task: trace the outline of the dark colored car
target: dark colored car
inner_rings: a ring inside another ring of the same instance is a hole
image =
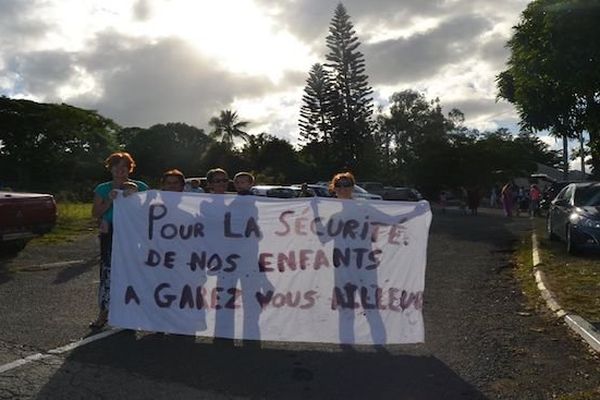
[[[327,186],[320,185],[314,184],[308,184],[307,187],[315,196],[320,197],[333,197],[329,190]],[[293,185],[293,187],[299,188],[302,186],[300,185]]]
[[[403,201],[418,201],[423,200],[423,195],[415,189],[407,187],[394,187],[394,200]]]
[[[260,196],[280,198],[294,198],[299,197],[301,192],[300,187],[289,186],[283,185],[254,185],[250,190],[251,194],[256,196]]]
[[[368,182],[357,182],[358,185],[370,193],[380,195],[383,200],[408,201],[417,201],[423,199],[419,192],[414,189],[407,187],[399,187],[385,186],[379,182]]]
[[[566,242],[567,252],[573,254],[585,249],[593,248],[600,249],[600,182],[584,182],[582,183],[571,183],[564,187],[551,202],[547,218],[547,232],[550,239],[560,239]]]
[[[542,213],[547,213],[550,207],[550,204],[561,190],[570,183],[577,183],[574,181],[558,181],[545,174],[538,173],[540,174],[532,174],[530,177],[535,183],[546,182],[545,188],[542,193],[542,198],[541,198],[539,207]]]

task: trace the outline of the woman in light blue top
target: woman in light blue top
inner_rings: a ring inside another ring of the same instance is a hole
[[[94,199],[92,211],[92,215],[99,220],[100,256],[100,281],[98,297],[99,307],[99,313],[97,319],[90,323],[90,327],[96,329],[102,328],[106,323],[108,319],[110,284],[110,274],[112,243],[113,202],[119,190],[123,190],[124,197],[134,192],[148,190],[148,186],[144,182],[130,179],[129,175],[135,169],[135,162],[128,152],[117,152],[110,155],[105,161],[105,165],[112,175],[112,180],[98,185],[94,190]]]

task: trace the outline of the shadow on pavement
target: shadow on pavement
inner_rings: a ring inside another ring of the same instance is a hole
[[[337,345],[318,345],[276,344],[276,348],[260,348],[258,342],[236,346],[231,343],[210,343],[205,339],[175,335],[149,334],[142,336],[131,331],[126,331],[75,350],[41,390],[38,398],[55,398],[59,394],[65,395],[64,388],[71,387],[70,396],[84,396],[87,392],[113,399],[117,393],[114,388],[106,387],[101,376],[87,380],[84,365],[111,370],[111,374],[119,374],[123,386],[118,391],[129,398],[143,398],[143,394],[126,387],[129,383],[128,377],[141,375],[153,382],[173,383],[222,396],[241,396],[245,398],[328,399],[340,398],[351,399],[486,399],[479,391],[463,380],[442,362],[434,356],[393,354],[386,349],[341,351]],[[74,380],[78,381],[78,387],[71,386]]]
[[[448,209],[444,214],[438,209],[434,209],[433,220],[431,231],[444,235],[451,235],[454,239],[463,240],[470,243],[476,242],[493,244],[495,247],[500,246],[497,251],[511,253],[520,237],[520,233],[524,233],[531,230],[531,223],[529,216],[523,215],[519,217],[515,216],[509,218],[503,215],[499,209],[480,208],[478,215],[463,214],[457,209]],[[499,243],[499,238],[504,238]],[[506,242],[507,237],[511,238]]]
[[[78,277],[93,268],[96,268],[99,264],[99,257],[95,257],[84,262],[62,269],[57,274],[52,284],[62,284],[67,282]]]

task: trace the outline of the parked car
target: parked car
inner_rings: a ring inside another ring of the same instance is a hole
[[[566,186],[571,183],[577,183],[574,181],[558,181],[551,177],[546,174],[537,173],[532,175],[529,177],[537,182],[541,181],[546,183],[545,185],[539,207],[542,214],[547,213],[550,207],[551,203],[560,191]]]
[[[402,187],[384,186],[382,182],[369,181],[364,182],[357,182],[358,185],[367,191],[372,194],[380,195],[383,200],[406,201],[417,201],[423,198],[421,194],[414,189],[407,187]]]
[[[9,251],[18,251],[25,247],[26,243],[34,237],[51,231],[56,222],[57,216],[57,210],[55,201],[53,196],[49,194],[23,193],[0,191],[0,247]]]
[[[260,196],[272,197],[281,198],[294,198],[299,197],[301,191],[299,187],[280,185],[256,185],[251,188],[250,191],[253,195]]]
[[[355,183],[370,193],[379,195],[384,199],[386,199],[386,195],[388,194],[389,190],[388,190],[384,187],[383,183],[371,181],[363,181]]]
[[[308,183],[307,187],[315,196],[320,197],[332,197],[332,194],[330,193],[327,185],[309,184]],[[291,186],[294,188],[300,189],[302,185],[296,184]]]
[[[393,198],[389,198],[389,200],[406,201],[419,201],[423,199],[422,194],[414,188],[404,187],[393,187]]]
[[[570,183],[562,189],[551,203],[547,218],[547,233],[550,240],[560,239],[566,242],[567,251],[570,255],[586,248],[600,248],[600,182]]]
[[[383,200],[382,196],[375,194],[370,193],[359,185],[354,185],[353,190],[353,195],[352,193],[353,198],[357,199],[372,200]],[[328,191],[329,182],[320,181],[315,184],[316,185],[323,187]]]

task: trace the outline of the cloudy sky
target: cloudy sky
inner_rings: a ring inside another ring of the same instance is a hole
[[[209,118],[223,109],[237,110],[242,119],[251,121],[250,133],[268,132],[296,143],[298,132],[297,123],[303,88],[311,65],[325,60],[325,38],[338,0],[22,0],[0,0],[0,95],[46,102],[62,102],[96,110],[124,126],[148,127],[156,123],[185,122],[206,129]],[[465,113],[468,126],[483,130],[507,127],[514,130],[518,121],[512,104],[496,101],[495,75],[504,69],[508,53],[504,46],[528,1],[518,0],[345,0],[345,5],[362,44],[359,48],[365,55],[369,80],[375,91],[375,103],[384,105],[393,92],[405,89],[421,90],[428,98],[440,97],[446,112],[455,106]]]

